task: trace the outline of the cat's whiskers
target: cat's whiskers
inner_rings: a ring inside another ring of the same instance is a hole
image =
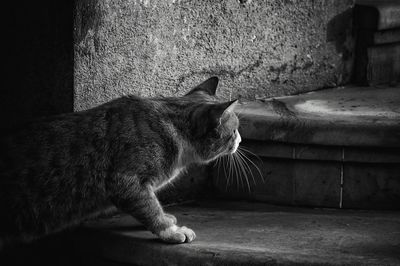
[[[217,176],[216,183],[218,184],[219,179],[220,167],[222,163],[221,159],[222,161],[221,157],[218,157],[214,163],[214,167],[217,166]]]
[[[244,169],[249,172],[252,178],[254,185],[256,185],[256,182],[253,174],[251,170],[251,168],[244,158],[241,151],[238,150],[238,157],[240,158]]]
[[[229,165],[229,176],[232,176],[233,179],[233,175],[235,171],[234,170],[232,159],[233,158],[229,155],[226,157],[228,157]],[[236,175],[236,183],[238,187],[239,185],[239,181]]]
[[[244,188],[246,185],[250,193],[251,191],[251,186],[249,180],[249,176],[250,174],[252,179],[255,185],[256,183],[254,176],[249,165],[246,161],[245,157],[241,153],[238,149],[235,153],[226,155],[219,157],[217,162],[218,164],[217,174],[218,174],[217,180],[219,180],[219,176],[220,172],[221,164],[223,164],[222,168],[223,167],[226,178],[226,191],[231,183],[236,181],[236,185],[239,190],[240,187]]]
[[[246,150],[242,149],[244,148],[239,147],[238,150],[241,150],[240,154],[244,157],[242,158],[246,160],[254,166],[258,172],[263,182],[264,184],[265,182],[265,180],[262,174],[260,169],[259,168],[245,153],[246,152],[251,153],[250,151]],[[258,156],[254,154],[260,161],[262,163],[261,159]]]
[[[227,191],[230,181],[231,177],[228,173],[227,175],[227,160],[224,155],[223,157],[220,158],[222,158],[222,162],[224,170],[225,176],[227,176],[227,180],[225,190]]]
[[[240,163],[242,170],[243,173],[245,173],[245,177],[246,177],[248,183],[249,183],[248,178],[248,174],[250,174],[252,178],[254,185],[256,185],[256,184],[253,173],[252,173],[251,169],[248,165],[246,161],[245,161],[239,151],[237,154],[238,161],[240,162]]]
[[[237,163],[238,167],[238,173],[240,169],[241,174],[244,176],[249,192],[251,192],[251,189],[250,184],[248,178],[248,174],[247,176],[246,170],[243,166],[243,164],[241,160],[240,156],[237,152],[233,154],[233,156]]]
[[[246,147],[242,145],[240,147],[241,152],[242,151],[248,153],[253,156],[257,158],[258,160],[258,161],[262,162],[261,158],[256,154],[251,151]]]
[[[233,168],[234,169],[233,174],[235,175],[237,184],[237,186],[238,190],[240,186],[239,185],[239,180],[240,182],[240,183],[243,187],[242,181],[239,177],[237,168],[234,155],[233,154],[229,154],[229,157],[232,162]]]

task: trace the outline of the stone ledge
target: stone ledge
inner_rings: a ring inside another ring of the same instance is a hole
[[[355,147],[351,146],[345,147],[338,146],[298,144],[278,142],[253,140],[246,139],[241,142],[241,146],[247,149],[261,157],[273,158],[292,159],[304,160],[327,161],[347,162],[370,163],[400,163],[400,148],[376,147]]]
[[[243,138],[256,140],[285,142],[303,144],[331,145],[340,146],[383,147],[400,147],[400,87],[381,88],[377,87],[358,87],[351,86],[324,90],[293,96],[289,96],[270,99],[264,101],[250,102],[240,105],[237,111],[241,119],[241,133]]]
[[[177,216],[179,222],[195,230],[198,238],[190,244],[172,245],[162,243],[129,216],[123,215],[97,221],[86,225],[84,229],[80,230],[75,239],[77,249],[86,254],[91,254],[106,265],[249,265],[399,265],[400,257],[398,250],[400,246],[400,212],[383,212],[297,208],[279,207],[265,204],[237,202],[220,202],[211,201],[187,206],[167,207],[167,211]]]

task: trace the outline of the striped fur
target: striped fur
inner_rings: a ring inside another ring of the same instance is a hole
[[[176,220],[173,216],[165,214],[156,197],[155,191],[174,178],[190,164],[209,162],[237,147],[237,135],[238,119],[231,110],[235,102],[219,103],[214,96],[218,81],[218,78],[211,78],[198,86],[183,97],[159,98],[142,98],[134,96],[123,97],[89,110],[45,118],[31,123],[0,140],[0,172],[0,242],[6,243],[19,240],[28,241],[78,223],[110,205],[114,205],[121,210],[133,215],[145,225],[148,229],[168,242],[188,242],[195,238],[194,232],[188,228],[175,226]]]

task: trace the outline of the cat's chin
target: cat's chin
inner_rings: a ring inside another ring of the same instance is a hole
[[[229,155],[225,153],[222,154],[219,154],[209,159],[202,161],[203,164],[208,164],[218,159],[219,158],[223,157],[224,156]]]
[[[235,152],[236,152],[236,150],[233,152],[232,153],[229,151],[225,152],[217,155],[210,159],[203,161],[204,164],[207,164],[212,162],[218,159],[219,158],[221,158],[225,156],[228,156],[234,153]]]
[[[230,156],[231,155],[237,152],[237,148],[235,148],[230,151],[229,152]]]

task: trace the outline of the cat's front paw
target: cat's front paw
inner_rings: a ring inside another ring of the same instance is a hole
[[[164,241],[170,243],[184,243],[184,242],[188,243],[194,240],[196,236],[196,235],[193,230],[190,229],[184,226],[180,227],[175,225],[173,225],[164,230],[159,233],[159,237]]]

